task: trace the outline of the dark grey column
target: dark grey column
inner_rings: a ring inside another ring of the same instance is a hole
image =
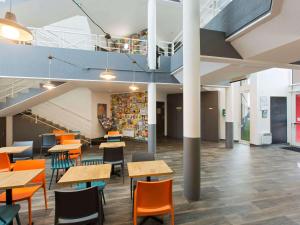
[[[234,146],[234,137],[233,133],[234,131],[233,122],[226,122],[225,128],[226,134],[225,147],[228,148],[233,148]]]
[[[201,168],[200,159],[201,155],[200,148],[200,138],[190,138],[184,137],[184,180],[184,195],[187,199],[192,201],[196,201],[200,199]]]
[[[155,155],[156,151],[156,124],[148,124],[148,152],[150,153],[154,153]]]

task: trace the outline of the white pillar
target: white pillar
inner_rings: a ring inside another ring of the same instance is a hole
[[[148,0],[148,66],[150,70],[155,70],[156,68],[156,0]]]
[[[184,194],[187,199],[196,201],[200,199],[200,129],[200,94],[201,90],[200,83],[200,11],[199,0],[184,0],[183,3],[183,82],[184,128]]]
[[[148,152],[152,153],[156,153],[156,84],[154,83],[148,83]]]
[[[225,142],[226,148],[233,148],[234,146],[234,132],[233,113],[233,89],[232,85],[225,89],[226,95],[226,123],[225,127],[226,133],[226,138]]]

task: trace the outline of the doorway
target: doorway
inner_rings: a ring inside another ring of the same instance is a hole
[[[201,139],[204,141],[211,141],[218,142],[219,140],[219,106],[218,91],[204,91],[206,92],[201,92]]]
[[[272,142],[274,144],[280,144],[287,143],[287,98],[285,97],[271,97],[270,104],[270,120],[271,124]]]
[[[244,92],[242,93],[241,94],[241,142],[244,143],[250,143],[250,93],[248,92]]]
[[[4,117],[0,117],[0,147],[5,147],[6,145],[6,118]]]
[[[163,102],[157,102],[156,105],[156,111],[157,127],[157,137],[164,137],[165,133],[165,103]]]

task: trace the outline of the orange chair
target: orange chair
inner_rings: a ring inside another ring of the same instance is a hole
[[[31,207],[32,203],[32,198],[35,193],[41,188],[43,188],[44,192],[44,196],[45,206],[46,210],[48,207],[47,202],[46,181],[45,174],[46,164],[45,160],[21,160],[16,162],[14,167],[14,171],[26,170],[39,169],[44,169],[44,170],[41,174],[34,178],[31,182],[31,183],[35,185],[20,188],[16,188],[12,190],[13,203],[14,202],[15,204],[15,202],[27,200],[28,202],[29,224],[30,225],[32,224],[32,211]],[[0,203],[5,203],[6,201],[6,193],[2,193],[0,196]]]
[[[144,217],[151,216],[157,216],[165,214],[171,214],[171,224],[174,225],[174,211],[172,195],[172,180],[164,180],[166,181],[152,182],[144,182],[138,181],[134,196],[134,200],[133,225],[137,225],[137,217],[140,216]]]
[[[108,131],[108,135],[119,135],[120,134],[119,131]]]
[[[0,153],[0,172],[7,172],[12,170],[14,166],[14,164],[10,163],[10,161],[9,157],[7,153]]]
[[[70,159],[74,159],[76,160],[76,164],[77,163],[79,156],[80,158],[80,162],[82,159],[82,155],[81,146],[80,148],[72,150],[69,151],[69,157]],[[62,143],[63,145],[68,144],[79,144],[81,143],[80,139],[75,139],[71,140],[63,140]]]
[[[55,134],[63,134],[66,132],[63,130],[56,129],[52,131],[54,135]]]

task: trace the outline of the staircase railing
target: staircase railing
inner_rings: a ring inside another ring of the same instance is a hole
[[[67,128],[71,130],[77,130],[85,136],[89,137],[91,133],[91,131],[92,121],[89,119],[81,115],[74,110],[70,110],[62,106],[57,104],[50,101],[47,101],[31,109],[33,113],[46,119]]]
[[[38,122],[42,124],[48,126],[46,127],[51,127],[52,129],[56,129],[58,130],[62,128],[53,125],[45,121],[39,119],[39,116],[37,115],[32,114],[20,113],[21,115],[34,120],[36,124]],[[81,140],[82,141],[86,143],[91,144],[91,140],[87,138],[80,138]],[[81,136],[80,133],[79,135]],[[68,131],[69,133],[69,130]]]

